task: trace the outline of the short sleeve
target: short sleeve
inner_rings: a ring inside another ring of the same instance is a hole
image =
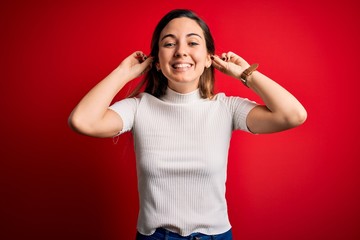
[[[137,110],[138,102],[139,100],[136,98],[127,98],[116,102],[109,107],[110,110],[112,110],[118,114],[121,118],[123,122],[123,129],[117,134],[119,135],[126,132],[130,131],[132,129],[134,122],[135,115]]]
[[[232,117],[232,119],[233,127],[232,125],[233,130],[242,130],[247,132],[251,132],[250,131],[247,126],[246,121],[247,117],[249,113],[254,107],[258,105],[257,103],[246,98],[236,97],[228,97],[224,95],[226,94],[219,94],[219,99],[223,101],[225,103],[229,110]]]

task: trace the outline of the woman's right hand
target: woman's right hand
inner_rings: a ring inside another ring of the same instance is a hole
[[[136,51],[122,61],[118,68],[122,70],[127,79],[127,81],[130,81],[140,76],[150,70],[152,66],[153,58],[152,56],[148,57],[141,51]]]
[[[108,109],[114,97],[123,87],[126,83],[138,77],[142,74],[151,69],[153,59],[152,57],[148,57],[140,51],[136,51],[122,61],[120,65],[105,78],[90,90],[81,100],[71,113],[69,119],[69,123],[72,129],[86,135],[98,137],[108,137],[113,136],[117,133],[122,130],[123,125],[121,117],[113,111]]]

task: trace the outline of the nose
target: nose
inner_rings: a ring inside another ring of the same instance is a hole
[[[186,44],[179,43],[177,46],[176,50],[174,55],[176,58],[183,57],[187,56],[187,53]]]

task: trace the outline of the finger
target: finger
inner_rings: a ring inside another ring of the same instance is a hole
[[[213,62],[212,65],[214,68],[222,72],[224,71],[224,68],[219,64],[215,62]]]
[[[224,72],[226,68],[226,62],[221,59],[217,56],[213,56],[213,60],[212,63],[213,67],[214,67],[219,70],[219,71]]]
[[[236,54],[230,51],[227,53],[227,55],[228,61],[235,62],[238,57]]]
[[[144,62],[141,64],[148,66],[148,65],[152,65],[152,63],[154,59],[152,56],[148,57],[144,55],[143,60],[144,58]]]
[[[147,58],[145,54],[141,51],[137,51],[136,53],[135,51],[135,57],[139,62],[140,63],[144,62]]]
[[[238,55],[234,53],[232,53],[234,57],[234,58],[233,62],[237,64],[238,65],[247,65],[247,63],[243,58]]]
[[[213,55],[213,59],[212,57],[213,62],[216,62],[218,64],[223,64],[226,62],[218,56],[217,55]]]
[[[144,55],[145,54],[141,51],[137,51],[132,54],[134,57],[139,57]]]
[[[225,61],[230,61],[234,54],[233,52],[226,52],[228,53],[223,53],[222,55],[222,59]]]
[[[141,75],[149,71],[152,67],[153,59],[155,58],[151,57],[146,57],[145,55],[145,59],[144,62],[143,62],[139,65],[143,68],[142,69]]]

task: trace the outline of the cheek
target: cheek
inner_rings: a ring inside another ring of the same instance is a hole
[[[203,49],[200,51],[194,52],[194,56],[197,60],[198,61],[204,62],[205,63],[210,59],[210,55],[208,54],[207,49]]]
[[[165,51],[159,51],[158,56],[158,57],[160,64],[164,64],[167,60],[168,61],[170,53]]]
[[[158,57],[159,62],[162,62],[163,58],[163,53],[160,51],[159,50]]]
[[[210,58],[210,56],[209,58],[207,54],[204,58],[204,54],[198,54],[200,55],[196,56],[196,60],[198,64],[206,66],[209,64]]]

